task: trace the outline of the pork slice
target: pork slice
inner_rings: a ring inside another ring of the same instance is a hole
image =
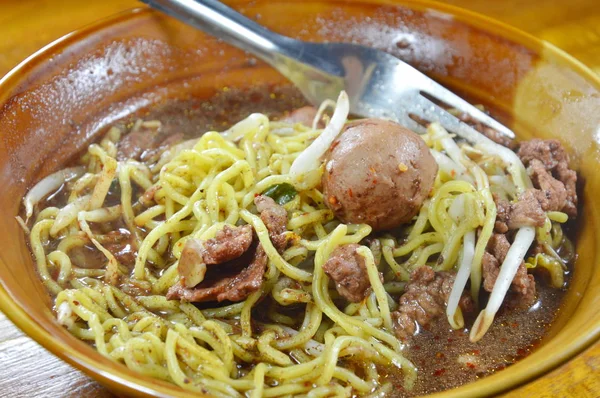
[[[233,227],[226,225],[223,229],[217,232],[214,238],[204,241],[197,239],[188,239],[182,251],[178,266],[178,272],[183,283],[187,287],[192,287],[201,282],[206,274],[208,265],[212,265],[224,263],[237,258],[247,251],[253,240],[253,230],[252,226],[248,225]]]
[[[487,250],[501,263],[503,262],[510,248],[510,244],[508,240],[504,234],[493,234],[490,239],[487,246]]]
[[[524,226],[533,226],[540,227],[544,225],[546,218],[544,207],[548,208],[548,201],[545,195],[541,191],[534,189],[528,189],[520,195],[516,201],[511,203],[494,195],[494,199],[497,209],[497,213],[495,225],[495,231],[502,234],[512,230],[520,228]]]
[[[324,271],[335,283],[336,289],[341,296],[351,302],[360,302],[369,295],[371,291],[371,287],[364,259],[361,255],[355,251],[361,246],[357,244],[347,244],[338,247],[334,250],[327,262],[323,266]]]
[[[536,295],[536,288],[534,276],[527,273],[527,269],[523,261],[519,266],[512,282],[511,289],[514,293],[509,301],[509,306],[519,308],[528,308],[534,302]]]
[[[551,140],[533,139],[521,143],[520,147],[517,154],[525,166],[529,166],[532,160],[537,160],[541,162],[546,170],[550,171],[557,167],[561,163],[569,164],[569,157],[560,142],[556,140]]]
[[[232,274],[230,270],[223,272],[214,273],[208,277],[194,288],[186,288],[181,281],[170,288],[167,294],[167,300],[177,299],[189,302],[224,301],[226,300],[234,302],[242,301],[254,292],[261,288],[267,263],[267,257],[261,245],[259,244],[247,251],[243,258],[250,260],[242,270]],[[241,262],[239,258],[232,262]]]
[[[494,256],[488,252],[484,252],[482,260],[482,269],[483,285],[484,289],[488,292],[492,292],[493,288],[498,276],[500,269],[500,264]]]
[[[264,195],[259,195],[255,197],[254,201],[261,219],[269,231],[269,236],[275,248],[281,253],[287,248],[289,242],[285,235],[287,228],[288,215],[286,210],[275,202],[272,198]]]
[[[400,298],[398,310],[392,313],[395,328],[395,332],[398,338],[405,340],[416,333],[418,327],[425,327],[435,318],[444,314],[452,288],[455,279],[455,275],[447,272],[435,272],[430,266],[422,266],[413,271],[409,283],[406,285],[405,292]],[[464,292],[458,305],[465,312],[473,311],[474,305],[469,295]]]
[[[96,235],[96,238],[101,245],[113,255],[120,264],[130,268],[134,266],[137,254],[137,251],[134,239],[130,231],[124,228],[119,228],[104,234]],[[74,265],[82,268],[91,269],[98,269],[105,268],[108,261],[107,256],[90,243],[82,246],[73,247],[69,251],[69,255]]]
[[[571,217],[576,217],[577,213],[577,194],[576,190],[577,176],[576,172],[569,168],[570,159],[562,144],[556,140],[546,140],[534,139],[521,144],[518,155],[526,166],[536,188],[541,189],[550,202],[547,210],[563,211]]]
[[[509,217],[510,209],[510,203],[503,199],[501,199],[494,193],[493,198],[495,202],[497,210],[496,220],[494,228],[496,232],[501,233],[506,233],[508,230],[508,225],[507,225]]]
[[[224,228],[216,233],[215,237],[204,242],[204,251],[202,254],[203,259],[206,264],[218,264],[232,260],[242,255],[251,245],[253,238],[253,229],[251,225],[246,224],[241,226],[233,227],[225,224]]]
[[[499,273],[501,265],[506,257],[507,253],[510,248],[510,243],[504,234],[493,234],[489,242],[483,257],[482,264],[483,286],[486,291],[492,292],[495,283]],[[508,306],[512,308],[518,307],[521,308],[526,308],[532,304],[535,298],[536,292],[535,281],[533,276],[528,274],[524,262],[521,262],[511,284],[511,287],[507,298]]]
[[[549,197],[548,197],[547,193],[539,189],[533,188],[527,190],[531,192],[540,205],[542,209],[544,212],[549,211],[550,205]]]
[[[483,286],[486,291],[490,292],[492,291],[496,280],[500,270],[500,266],[504,260],[510,247],[510,244],[504,234],[493,234],[488,243],[487,250],[484,254],[482,262],[482,266]]]
[[[119,228],[98,237],[98,240],[102,245],[106,249],[113,254],[119,263],[127,267],[132,267],[135,263],[137,252],[133,237],[130,231],[124,228]],[[104,255],[100,254],[104,258],[104,262],[107,261]]]
[[[528,168],[528,172],[535,187],[541,190],[549,202],[547,206],[549,211],[561,211],[566,204],[567,198],[567,192],[563,183],[552,176],[550,172],[548,172],[541,161],[533,158]]]
[[[556,173],[558,178],[564,185],[566,190],[567,196],[566,201],[563,206],[562,211],[566,213],[568,216],[573,218],[577,216],[577,206],[578,200],[576,188],[577,182],[577,175],[575,171],[570,169],[565,163],[560,163],[556,169]]]
[[[516,202],[511,205],[507,223],[508,229],[517,229],[526,226],[542,227],[545,223],[546,217],[545,213],[532,188],[522,193],[518,198]]]

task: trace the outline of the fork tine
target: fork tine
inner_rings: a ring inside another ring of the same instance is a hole
[[[448,112],[428,99],[421,95],[417,95],[411,103],[411,107],[407,111],[416,115],[417,116],[430,122],[439,122],[445,129],[458,135],[471,142],[477,142],[474,136],[482,136],[482,134],[470,126]]]
[[[399,116],[397,113],[398,118],[397,122],[401,125],[419,134],[423,134],[426,133],[427,129],[423,126],[411,118],[409,117],[409,113],[403,112],[401,112]]]
[[[393,112],[386,112],[376,109],[358,106],[351,107],[351,113],[361,117],[372,118],[389,119],[419,134],[426,134],[427,129],[409,116],[410,112],[406,112],[406,107],[402,105],[406,102],[402,101],[394,104],[394,108]],[[411,102],[412,104],[412,99],[419,94],[415,92],[410,94]]]
[[[430,79],[424,79],[428,82],[420,89],[425,93],[459,110],[468,114],[480,122],[513,139],[515,138],[515,134],[508,128],[452,92],[436,82]]]

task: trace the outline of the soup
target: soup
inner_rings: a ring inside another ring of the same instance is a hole
[[[576,177],[559,142],[535,140],[517,145],[480,126],[474,126],[496,141],[467,142],[449,134],[439,124],[431,124],[421,137],[394,123],[377,120],[348,120],[348,106],[344,96],[318,110],[307,107],[292,88],[261,87],[247,93],[228,89],[206,102],[172,103],[111,127],[72,164],[38,183],[26,197],[21,223],[27,232],[40,276],[53,297],[58,322],[106,356],[144,374],[216,396],[276,396],[309,394],[320,396],[413,396],[455,387],[500,370],[531,352],[552,322],[568,283],[573,248],[563,224],[577,215]]]

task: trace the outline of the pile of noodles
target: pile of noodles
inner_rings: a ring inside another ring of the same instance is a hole
[[[373,293],[361,303],[345,303],[331,287],[322,267],[336,247],[350,243],[364,244],[372,229],[367,225],[346,225],[339,222],[325,205],[317,183],[320,169],[314,157],[290,170],[298,156],[323,133],[335,136],[347,118],[347,110],[340,115],[339,103],[326,131],[288,123],[271,121],[263,114],[253,114],[224,133],[210,132],[166,150],[154,164],[115,160],[122,131],[113,127],[99,143],[91,145],[78,166],[51,175],[35,187],[25,199],[27,216],[34,218],[29,238],[37,266],[46,288],[54,295],[58,320],[76,337],[91,343],[102,354],[145,375],[174,383],[185,389],[220,396],[274,397],[294,394],[314,396],[344,396],[385,393],[393,388],[390,380],[383,379],[379,371],[385,367],[401,368],[403,385],[410,390],[418,371],[402,354],[403,345],[394,335],[391,315],[412,269],[428,264],[436,270],[453,270],[458,273],[447,311],[449,323],[457,329],[465,325],[457,302],[469,278],[473,297],[479,297],[482,257],[497,216],[492,193],[510,200],[530,184],[522,166],[510,163],[514,158],[490,148],[489,142],[457,141],[437,124],[431,125],[424,137],[440,167],[433,191],[416,218],[399,233],[378,235],[358,251],[365,261]],[[262,288],[241,302],[226,305],[213,303],[201,306],[164,298],[167,290],[178,281],[177,262],[187,238],[209,239],[226,224],[237,225],[251,223],[269,259]],[[295,186],[298,192],[284,205],[290,216],[287,225],[293,244],[279,255],[253,205],[253,197],[280,183]],[[92,225],[112,224],[120,219],[131,233],[138,253],[134,269],[125,268],[103,245],[108,236],[92,231]],[[513,245],[528,248],[535,235],[552,250],[564,243],[559,223],[567,220],[563,213],[553,213],[539,231],[526,227],[519,231]],[[93,245],[106,256],[106,266],[100,269],[77,268],[70,255],[74,248]],[[528,261],[529,267],[542,266],[550,269],[556,286],[562,286],[562,263],[544,254]],[[66,206],[38,209],[38,202],[63,184],[68,199]],[[121,193],[117,205],[105,206],[108,191]],[[137,122],[132,128],[159,128],[159,122]],[[153,189],[155,202],[145,203],[141,193]],[[328,147],[327,140],[316,145]]]

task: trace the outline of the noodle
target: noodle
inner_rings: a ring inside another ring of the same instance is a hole
[[[511,163],[510,174],[491,179],[449,135],[434,129],[424,138],[446,170],[438,175],[433,192],[411,224],[398,235],[381,235],[370,247],[363,245],[356,251],[364,260],[372,292],[365,300],[339,308],[337,292],[331,290],[323,266],[337,247],[351,243],[361,244],[373,231],[368,225],[343,225],[324,204],[322,191],[303,180],[304,187],[284,205],[290,216],[287,227],[292,246],[280,254],[253,205],[254,197],[272,186],[296,182],[316,170],[311,166],[330,141],[346,117],[347,108],[340,111],[326,130],[329,135],[318,142],[321,131],[315,128],[329,102],[323,105],[312,127],[271,121],[263,114],[252,114],[222,134],[212,132],[167,149],[155,164],[116,160],[120,129],[111,129],[100,144],[92,144],[81,160],[85,168],[67,168],[26,198],[27,216],[35,216],[29,239],[42,282],[54,296],[58,320],[74,335],[93,344],[100,353],[140,373],[176,384],[184,389],[220,396],[270,397],[301,394],[313,397],[362,395],[381,396],[393,388],[389,381],[379,380],[378,366],[394,367],[403,371],[405,388],[410,389],[418,375],[415,366],[403,356],[403,345],[395,336],[391,312],[397,308],[397,299],[414,269],[425,264],[445,271],[460,269],[460,282],[447,313],[454,328],[464,326],[457,300],[470,275],[473,297],[479,295],[482,256],[495,224],[496,210],[489,185],[495,181],[505,185],[511,177],[525,178],[518,167]],[[178,262],[187,239],[210,239],[225,225],[251,224],[269,261],[261,288],[240,302],[223,305],[212,303],[200,306],[165,298],[166,291],[178,282]],[[127,267],[108,248],[114,238],[97,225],[116,226],[129,232],[131,249],[138,250],[134,265]],[[565,240],[558,223],[566,221],[565,213],[549,212],[546,226],[536,232],[554,249]],[[68,179],[67,202],[60,208],[37,209],[40,194]],[[528,266],[548,268],[557,287],[564,283],[559,261],[542,255],[528,260]],[[83,269],[76,260],[81,250],[96,250],[104,256],[101,267]],[[314,141],[319,153],[300,155]],[[157,122],[144,122],[146,128],[157,128]],[[133,126],[133,132],[143,125],[140,121]],[[289,315],[292,307],[300,317]],[[106,199],[117,197],[118,205]]]

